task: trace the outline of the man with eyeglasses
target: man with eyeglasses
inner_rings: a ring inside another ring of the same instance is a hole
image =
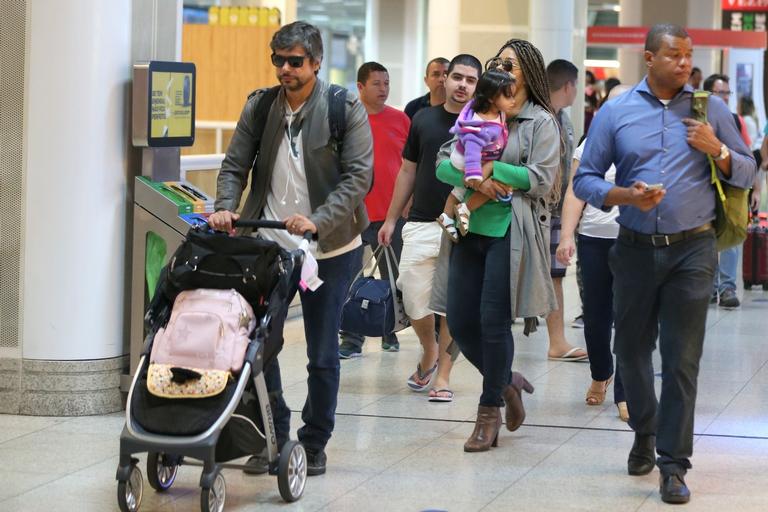
[[[334,140],[329,123],[331,101],[328,85],[317,77],[323,58],[323,45],[319,29],[304,22],[296,22],[280,28],[271,39],[272,59],[280,85],[276,88],[255,91],[246,103],[219,173],[215,212],[208,220],[213,229],[230,232],[237,218],[285,221],[287,231],[259,229],[258,236],[277,242],[286,249],[297,249],[306,231],[315,234],[317,241],[310,244],[310,252],[317,259],[322,286],[314,290],[300,291],[308,359],[308,394],[302,413],[303,427],[298,430],[298,438],[306,447],[308,475],[324,474],[326,469],[325,447],[334,428],[339,382],[338,334],[342,306],[353,275],[352,271],[362,256],[361,234],[369,224],[363,201],[372,181],[373,149],[371,133],[365,108],[356,96],[342,89],[331,90],[343,95],[345,128],[340,140]],[[264,369],[273,409],[278,446],[282,447],[289,438],[290,412],[282,396],[279,365],[275,359]],[[260,100],[266,94],[274,95],[263,128],[258,126]],[[252,474],[267,471],[263,455],[249,459]],[[250,172],[251,184],[242,213],[235,213]],[[273,325],[274,332],[281,332],[283,325]]]
[[[424,82],[428,89],[428,93],[412,100],[408,103],[404,109],[404,113],[412,120],[415,114],[421,109],[443,104],[446,99],[445,83],[449,61],[441,56],[428,61],[424,78]]]
[[[740,246],[735,246],[719,252],[718,259],[710,302],[726,309],[734,309],[740,307],[740,301],[737,294],[737,287],[736,282],[738,269]],[[719,97],[727,104],[732,93],[729,84],[729,76],[722,74],[713,74],[704,79],[703,89]],[[745,131],[738,114],[733,113],[733,117],[735,125],[744,139]],[[751,141],[745,139],[747,147],[751,146]]]

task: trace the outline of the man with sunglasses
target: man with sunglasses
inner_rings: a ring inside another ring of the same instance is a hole
[[[342,94],[346,129],[337,141],[328,122],[333,116],[329,86],[317,77],[323,58],[323,46],[319,29],[304,22],[296,22],[285,26],[275,33],[270,44],[279,88],[256,91],[247,101],[229,147],[218,178],[216,213],[210,216],[209,223],[215,229],[231,232],[237,218],[285,221],[287,230],[258,230],[258,236],[278,242],[285,249],[296,249],[307,231],[314,234],[318,241],[310,243],[310,251],[317,260],[322,284],[318,289],[300,291],[308,358],[308,394],[302,413],[303,427],[298,430],[298,438],[306,447],[308,475],[324,474],[326,469],[325,447],[333,432],[339,384],[338,334],[342,306],[353,275],[352,270],[362,256],[361,234],[369,223],[363,201],[372,181],[373,150],[371,133],[365,108],[355,96],[342,89],[330,89],[336,94]],[[279,367],[276,358],[264,369],[273,409],[278,446],[282,447],[289,438],[290,412],[282,396]],[[264,457],[257,456],[248,461],[253,473],[266,472]],[[251,184],[241,215],[235,213],[252,168]],[[274,97],[265,116],[260,100],[267,93]],[[282,325],[273,325],[273,332],[282,332]]]

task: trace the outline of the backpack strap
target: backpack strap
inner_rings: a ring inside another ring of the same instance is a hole
[[[692,113],[694,118],[701,122],[708,123],[708,104],[711,93],[707,91],[697,91],[693,92],[692,103]],[[711,173],[711,183],[715,188],[717,197],[721,202],[725,209],[726,199],[722,184],[717,174],[716,166],[712,157],[707,155]]]
[[[328,90],[328,120],[330,133],[337,153],[340,157],[343,147],[343,141],[346,130],[346,100],[347,90],[340,86],[331,83]]]
[[[264,129],[270,109],[278,95],[281,86],[273,86],[275,87],[264,89],[260,89],[253,92],[249,95],[249,99],[262,90],[264,92],[259,99],[254,112],[254,124],[253,128],[254,142],[258,144],[260,149],[261,142]]]

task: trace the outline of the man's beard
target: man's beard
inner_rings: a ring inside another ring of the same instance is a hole
[[[286,90],[292,91],[296,91],[301,89],[305,86],[307,82],[303,81],[299,78],[291,76],[292,77],[286,77],[290,80],[285,83],[281,77],[281,83]]]

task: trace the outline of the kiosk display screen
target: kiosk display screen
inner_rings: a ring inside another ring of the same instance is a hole
[[[195,103],[195,65],[190,63],[151,61],[149,65],[148,88],[149,97],[148,106],[148,143],[149,147],[166,146],[191,146],[194,141]]]

